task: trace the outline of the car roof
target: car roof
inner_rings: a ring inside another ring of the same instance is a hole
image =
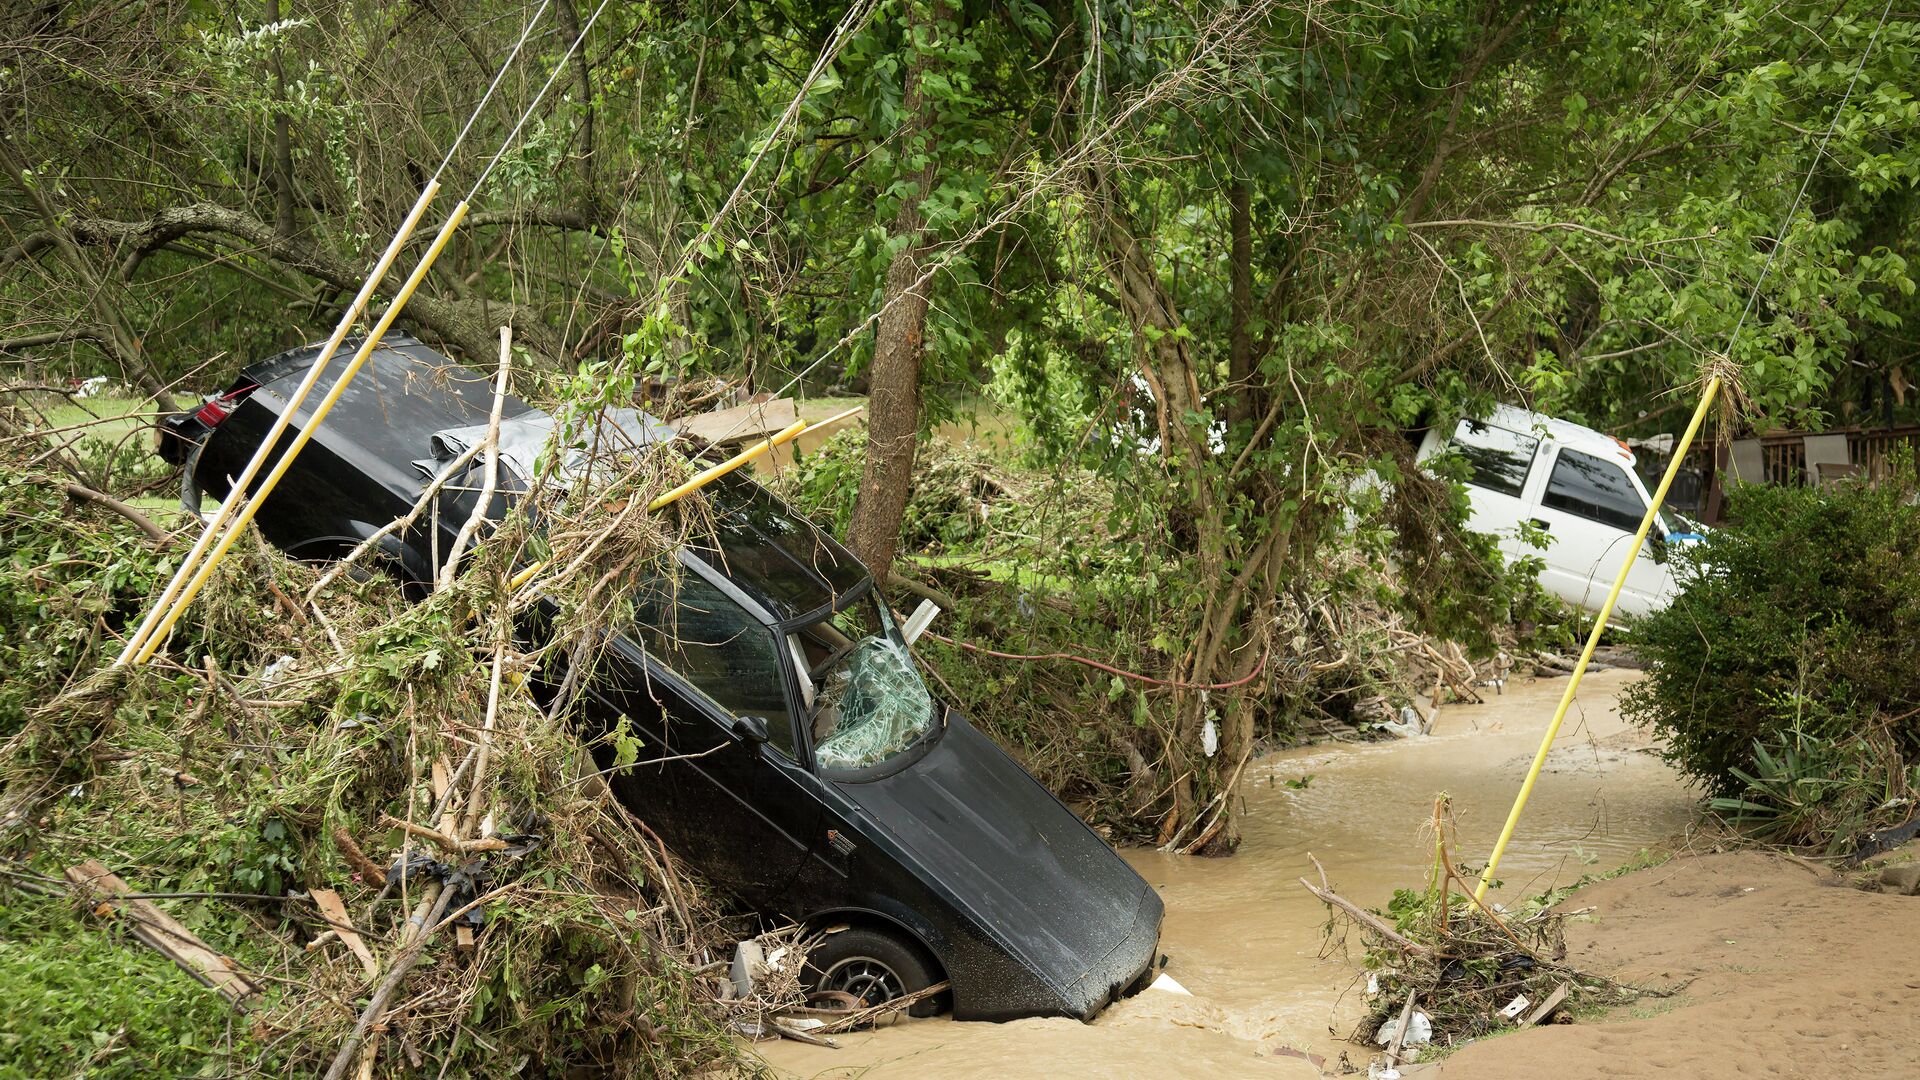
[[[1622,460],[1631,467],[1635,461],[1632,451],[1617,439],[1588,427],[1541,413],[1504,404],[1498,404],[1481,420],[1517,432],[1543,434],[1561,446],[1609,459]]]
[[[316,437],[385,487],[416,500],[428,481],[417,462],[432,460],[434,436],[487,421],[492,399],[491,382],[413,338],[390,334],[343,394]],[[689,544],[690,553],[750,596],[780,624],[840,605],[867,586],[871,576],[849,551],[752,480],[733,473],[707,486],[716,529],[713,538]],[[283,353],[247,368],[242,380],[257,382],[279,410],[321,349],[317,343]],[[506,415],[536,417],[545,414],[517,398],[507,398]],[[295,418],[302,423],[312,410],[306,405]],[[323,375],[318,392],[332,386],[332,379]],[[661,442],[677,437],[667,430]]]
[[[396,494],[411,501],[424,491],[427,479],[413,463],[431,455],[429,439],[434,431],[486,422],[492,399],[491,382],[413,338],[389,334],[343,391],[314,438]],[[276,355],[245,370],[241,381],[260,385],[253,398],[271,397],[273,412],[279,413],[322,349],[317,343]],[[304,427],[324,394],[331,390],[346,365],[338,353],[293,420]],[[508,397],[503,414],[516,417],[532,408],[520,399]],[[348,339],[339,352],[349,355],[360,346],[360,339]]]

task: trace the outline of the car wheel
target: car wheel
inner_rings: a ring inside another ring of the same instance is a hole
[[[810,953],[805,975],[812,990],[843,992],[874,1006],[924,989],[934,983],[933,966],[919,947],[889,933],[865,928],[851,928],[828,934]],[[910,1016],[933,1016],[944,1008],[946,993],[919,1002],[909,1008]]]

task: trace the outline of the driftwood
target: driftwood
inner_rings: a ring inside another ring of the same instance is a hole
[[[96,914],[115,913],[122,915],[136,938],[167,957],[204,984],[213,988],[239,1006],[260,989],[190,930],[146,900],[130,897],[135,891],[97,860],[88,860],[64,870],[67,879],[84,892],[105,898],[94,907]]]
[[[1325,871],[1320,868],[1323,886],[1316,886],[1303,877],[1298,879],[1301,885],[1323,902],[1340,910],[1387,941],[1408,952],[1423,955],[1433,952],[1430,948],[1413,941],[1400,934],[1377,916],[1335,893],[1330,886],[1325,885]],[[1319,868],[1317,859],[1313,862]]]

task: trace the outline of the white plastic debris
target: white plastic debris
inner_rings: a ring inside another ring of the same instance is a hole
[[[1162,971],[1147,988],[1150,991],[1160,991],[1190,997],[1194,995],[1169,975]]]
[[[1432,1025],[1429,1017],[1421,1011],[1415,1010],[1409,1018],[1407,1036],[1400,1042],[1403,1047],[1423,1046],[1432,1040]],[[1376,1035],[1375,1041],[1379,1046],[1391,1046],[1399,1027],[1398,1017],[1396,1016],[1382,1024]]]
[[[766,973],[766,960],[764,950],[757,941],[741,941],[736,945],[730,973],[736,999],[747,999],[753,992],[754,981]]]
[[[271,685],[279,676],[293,667],[297,662],[293,656],[287,655],[282,655],[263,669],[261,676],[262,685]]]
[[[1516,1019],[1532,1002],[1523,994],[1517,996],[1499,1011],[1499,1015],[1504,1018],[1510,1020]]]
[[[1402,1074],[1397,1068],[1388,1067],[1379,1062],[1374,1062],[1369,1065],[1367,1076],[1369,1080],[1401,1080]]]
[[[1370,997],[1375,996],[1380,992],[1380,987],[1377,973],[1369,973],[1367,977],[1366,991],[1366,995]]]
[[[1203,749],[1206,756],[1210,758],[1217,753],[1219,745],[1218,729],[1213,719],[1209,718],[1205,723],[1203,730]]]

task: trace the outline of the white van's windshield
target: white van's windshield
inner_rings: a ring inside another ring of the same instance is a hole
[[[816,762],[823,768],[856,769],[880,764],[919,741],[933,721],[933,701],[908,650],[875,592],[871,592],[834,613],[789,635],[814,738]]]

